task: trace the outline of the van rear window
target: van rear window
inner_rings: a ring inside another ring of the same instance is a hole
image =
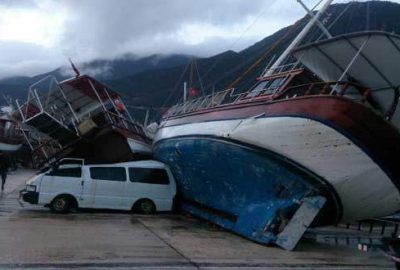
[[[100,180],[117,181],[126,181],[126,172],[125,168],[121,167],[91,167],[90,170],[90,175],[92,179]]]
[[[154,184],[167,185],[171,182],[169,182],[169,178],[167,173],[166,170],[162,169],[137,168],[136,168],[129,168],[129,177],[131,182],[143,183]]]

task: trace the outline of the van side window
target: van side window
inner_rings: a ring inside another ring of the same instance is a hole
[[[168,185],[169,183],[169,178],[167,173],[166,170],[162,169],[137,168],[136,168],[129,168],[129,174],[130,180],[131,182],[144,183],[153,184]]]
[[[90,175],[92,179],[100,180],[119,181],[126,181],[126,172],[125,168],[121,167],[91,167],[90,170]]]
[[[52,176],[71,177],[73,177],[80,178],[82,174],[81,167],[76,167],[74,168],[57,168],[52,170],[48,173],[45,175]]]

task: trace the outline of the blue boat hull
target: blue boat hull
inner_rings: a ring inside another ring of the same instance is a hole
[[[169,165],[176,179],[182,208],[196,216],[203,218],[254,241],[266,244],[274,243],[277,235],[299,206],[300,200],[307,196],[326,193],[321,183],[321,179],[287,159],[274,153],[251,146],[215,137],[194,137],[190,136],[162,140],[157,142],[153,149],[155,158]],[[338,214],[336,209],[329,212],[331,218]]]

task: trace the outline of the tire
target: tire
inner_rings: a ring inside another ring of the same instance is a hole
[[[50,205],[50,209],[55,213],[64,214],[69,212],[70,211],[73,204],[73,203],[72,199],[67,196],[59,196],[54,199],[53,200]]]
[[[142,199],[144,200],[140,200],[136,203],[135,204],[134,211],[141,214],[150,215],[155,213],[156,212],[156,208],[154,203],[151,200],[147,199]]]

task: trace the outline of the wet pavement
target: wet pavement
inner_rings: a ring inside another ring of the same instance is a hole
[[[25,181],[34,172],[21,170],[9,176],[5,189],[0,198],[0,269],[142,269],[311,269],[395,269],[394,264],[378,253],[362,253],[341,247],[333,247],[302,241],[296,252],[287,252],[277,248],[263,246],[219,229],[203,221],[187,216],[164,214],[151,216],[133,215],[125,212],[97,211],[86,210],[64,215],[53,214],[46,208],[18,202],[18,192],[23,186]]]

